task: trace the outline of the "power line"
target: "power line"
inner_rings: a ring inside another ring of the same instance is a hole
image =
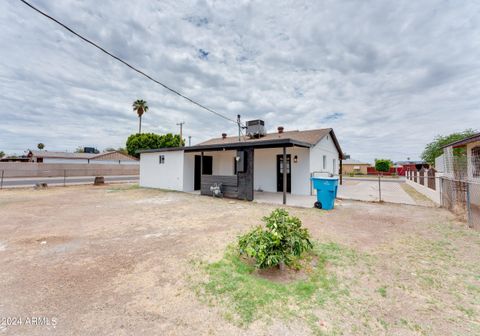
[[[23,3],[32,9],[49,19],[61,26],[82,40],[91,45],[95,47],[116,60],[122,63],[131,69],[142,75],[152,81],[160,85],[171,92],[192,103],[203,109],[220,117],[226,120],[233,122],[237,125],[237,121],[226,116],[209,108],[194,100],[182,94],[176,90],[171,88],[165,84],[157,80],[144,72],[133,66],[119,57],[113,54],[102,47],[83,36],[78,33],[71,28],[49,15],[34,6],[28,2],[24,0],[19,0]]]

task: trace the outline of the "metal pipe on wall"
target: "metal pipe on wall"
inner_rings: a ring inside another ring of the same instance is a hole
[[[282,165],[283,173],[283,203],[285,206],[286,202],[287,182],[287,160],[286,147],[283,147],[283,161]]]

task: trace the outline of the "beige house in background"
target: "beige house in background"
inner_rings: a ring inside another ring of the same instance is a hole
[[[139,160],[136,158],[118,151],[113,151],[101,153],[75,153],[69,152],[49,151],[45,150],[45,151],[30,150],[27,155],[30,162],[41,163],[60,163],[91,164],[128,164],[139,165]]]
[[[343,175],[347,175],[352,173],[357,174],[361,174],[366,175],[367,173],[367,168],[370,167],[370,164],[358,160],[352,159],[348,159],[343,161],[342,162],[342,173]]]

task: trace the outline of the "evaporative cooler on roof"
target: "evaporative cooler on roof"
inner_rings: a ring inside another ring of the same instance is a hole
[[[247,135],[251,138],[259,138],[265,135],[266,134],[265,125],[265,124],[263,120],[252,120],[246,122],[246,131]]]

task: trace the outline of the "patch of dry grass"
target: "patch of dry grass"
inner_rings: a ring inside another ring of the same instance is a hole
[[[416,190],[411,186],[405,183],[401,183],[401,186],[404,191],[411,196],[418,205],[427,206],[435,206],[434,202],[432,201],[426,196],[422,194]]]

